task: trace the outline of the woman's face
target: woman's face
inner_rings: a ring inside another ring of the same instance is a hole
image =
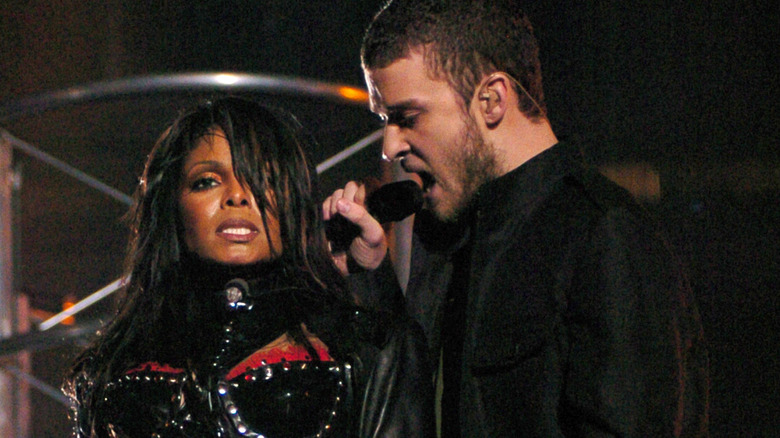
[[[222,130],[217,128],[202,138],[185,160],[179,193],[179,209],[184,227],[183,239],[188,249],[202,258],[230,265],[244,265],[271,259],[273,255],[268,238],[277,252],[281,253],[281,240],[278,219],[268,212],[267,217],[269,229],[267,238],[259,208],[248,186],[236,178],[232,164],[230,148]]]

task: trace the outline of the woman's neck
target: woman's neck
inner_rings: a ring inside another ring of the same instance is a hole
[[[232,280],[238,278],[248,281],[266,280],[270,282],[285,276],[285,270],[281,261],[277,259],[246,265],[229,265],[201,258],[191,254],[188,254],[182,257],[182,273],[188,287],[194,289],[205,292],[217,292],[224,289],[225,285]]]

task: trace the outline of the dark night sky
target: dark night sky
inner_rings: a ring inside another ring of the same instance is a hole
[[[689,270],[712,351],[712,437],[771,436],[780,428],[780,368],[778,364],[780,217],[779,77],[780,7],[776,1],[719,0],[704,5],[667,1],[529,2],[528,10],[539,36],[549,113],[559,137],[581,142],[589,159],[596,164],[644,163],[660,175],[661,197],[647,205],[673,240]],[[55,5],[39,0],[6,0],[0,14],[0,104],[36,93],[103,80],[158,73],[225,70],[291,76],[362,86],[357,51],[363,30],[381,1],[363,0],[168,1],[164,2],[62,0]],[[64,295],[85,296],[118,276],[126,233],[120,219],[126,207],[19,153],[15,159],[23,168],[24,182],[20,197],[18,286],[40,308],[55,310]],[[30,116],[0,125],[16,136],[130,194],[155,137],[188,96],[157,96],[68,108]],[[321,142],[318,161],[380,126],[366,109],[289,96],[260,96],[295,111]],[[65,409],[35,392],[33,436],[66,436]],[[328,187],[355,175],[370,175],[378,170],[378,148],[374,148],[323,178]],[[34,374],[56,386],[73,347],[36,354]]]

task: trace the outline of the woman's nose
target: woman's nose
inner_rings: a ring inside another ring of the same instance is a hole
[[[234,179],[228,183],[224,201],[224,205],[232,207],[241,206],[249,206],[250,204],[251,190],[247,186]]]

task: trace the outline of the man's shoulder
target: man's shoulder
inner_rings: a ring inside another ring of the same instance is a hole
[[[530,216],[528,221],[527,232],[541,237],[545,236],[562,242],[571,241],[579,241],[607,228],[616,233],[629,232],[633,234],[639,230],[649,231],[655,228],[651,216],[643,206],[636,201],[630,193],[594,169],[586,167],[579,167],[571,170],[562,177]]]
[[[632,216],[642,217],[646,216],[646,211],[628,191],[606,177],[595,168],[582,166],[571,170],[559,180],[555,187],[550,193],[547,200],[542,204],[542,208],[548,208],[566,210],[571,210],[573,214],[583,214],[587,213],[601,215],[620,210]]]
[[[608,178],[593,166],[586,163],[576,143],[560,142],[528,162],[525,169],[526,173],[534,177],[530,180],[516,179],[514,188],[518,193],[527,193],[530,189],[538,199],[533,204],[532,214],[545,211],[581,217],[606,215],[616,211],[622,211],[631,216],[643,217],[646,213],[629,192]]]
[[[562,180],[557,193],[562,196],[577,196],[590,203],[595,208],[604,212],[615,209],[625,209],[637,214],[643,214],[641,206],[629,192],[602,174],[596,168],[583,166],[569,172]]]

